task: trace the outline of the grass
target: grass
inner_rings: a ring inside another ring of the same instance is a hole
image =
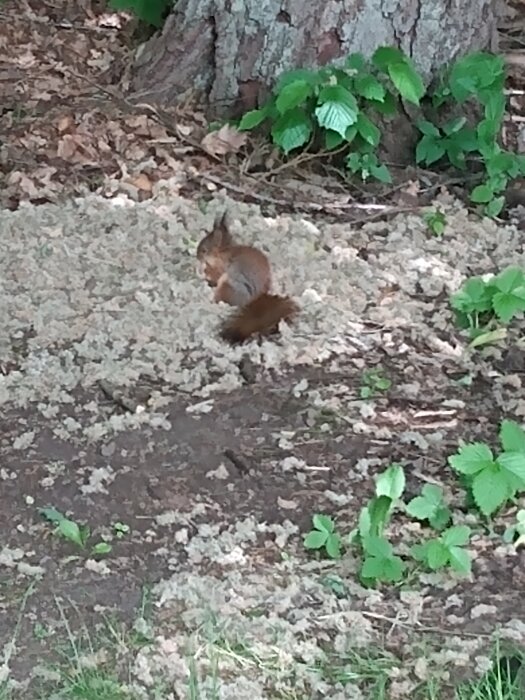
[[[221,681],[240,678],[257,679],[263,684],[269,700],[306,700],[303,683],[307,675],[315,675],[326,684],[358,688],[366,700],[389,700],[391,672],[405,662],[380,647],[353,649],[341,654],[327,649],[324,658],[313,665],[301,660],[299,643],[297,651],[284,646],[277,629],[272,643],[254,644],[252,634],[247,641],[211,612],[205,622],[188,637],[185,653],[189,671],[186,689],[180,700],[218,700],[221,696]],[[137,652],[151,643],[151,595],[145,589],[136,620],[139,624],[130,625],[116,619],[106,619],[93,634],[83,624],[79,635],[75,633],[60,602],[56,601],[65,634],[62,648],[58,643],[55,649],[61,660],[52,667],[54,679],[39,682],[39,687],[24,693],[28,700],[138,700],[131,690],[131,666]],[[525,652],[514,649],[502,650],[500,643],[495,643],[492,669],[479,679],[466,682],[453,689],[432,679],[421,685],[413,695],[414,700],[525,700]],[[148,697],[152,700],[163,700],[170,692],[161,677],[155,688],[150,688]],[[24,596],[12,640],[6,653],[7,662],[20,629],[21,616],[32,588]],[[16,700],[16,691],[5,682],[0,682],[0,700]],[[46,634],[43,640],[52,641]]]
[[[497,653],[493,668],[479,680],[464,684],[456,690],[456,700],[523,700],[525,696],[525,657],[523,653],[518,652],[507,657]]]

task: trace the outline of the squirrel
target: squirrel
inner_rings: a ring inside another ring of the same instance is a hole
[[[265,254],[260,250],[251,246],[236,244],[231,235],[228,222],[228,216],[225,212],[215,219],[212,231],[201,240],[197,248],[197,257],[203,275],[209,286],[214,287],[214,302],[222,302],[240,308],[221,324],[220,337],[231,344],[241,343],[255,335],[267,335],[277,332],[280,320],[290,320],[300,309],[289,296],[281,296],[270,293],[272,279],[270,262]]]

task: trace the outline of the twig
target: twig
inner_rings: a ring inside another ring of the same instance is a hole
[[[263,195],[222,180],[217,177],[204,172],[199,172],[194,169],[188,172],[189,176],[196,180],[200,178],[212,182],[216,185],[220,186],[242,196],[254,199],[260,202],[268,203],[299,210],[322,212],[322,211],[333,214],[355,210],[375,210],[375,213],[371,214],[365,218],[357,220],[357,223],[364,222],[387,215],[394,215],[399,213],[416,211],[421,207],[390,207],[389,205],[377,204],[365,204],[356,202],[335,204],[285,200]]]
[[[487,633],[478,633],[463,631],[459,631],[455,628],[451,629],[427,626],[423,625],[418,622],[412,624],[405,622],[376,613],[365,611],[359,611],[364,616],[388,622],[393,625],[398,625],[402,627],[416,629],[421,632],[438,634],[450,636],[469,637],[475,638],[480,637],[490,638],[492,636]]]

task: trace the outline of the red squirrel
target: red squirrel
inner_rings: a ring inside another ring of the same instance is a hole
[[[215,288],[214,295],[214,302],[222,301],[232,306],[240,307],[221,326],[220,335],[222,339],[232,344],[241,343],[254,335],[265,335],[277,332],[280,320],[289,320],[299,311],[299,307],[290,297],[271,294],[271,269],[269,260],[263,252],[251,246],[238,245],[234,242],[229,230],[227,212],[215,219],[213,230],[201,240],[197,249],[197,258],[204,276],[209,285]]]

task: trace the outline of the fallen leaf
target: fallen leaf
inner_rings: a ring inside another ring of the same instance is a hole
[[[212,155],[224,155],[228,153],[234,153],[239,151],[245,144],[247,140],[247,135],[238,131],[236,128],[226,124],[217,131],[210,132],[202,139],[201,144],[206,151]]]
[[[129,179],[127,181],[138,189],[147,192],[152,192],[153,184],[149,178],[145,173],[141,173],[137,176]]]

